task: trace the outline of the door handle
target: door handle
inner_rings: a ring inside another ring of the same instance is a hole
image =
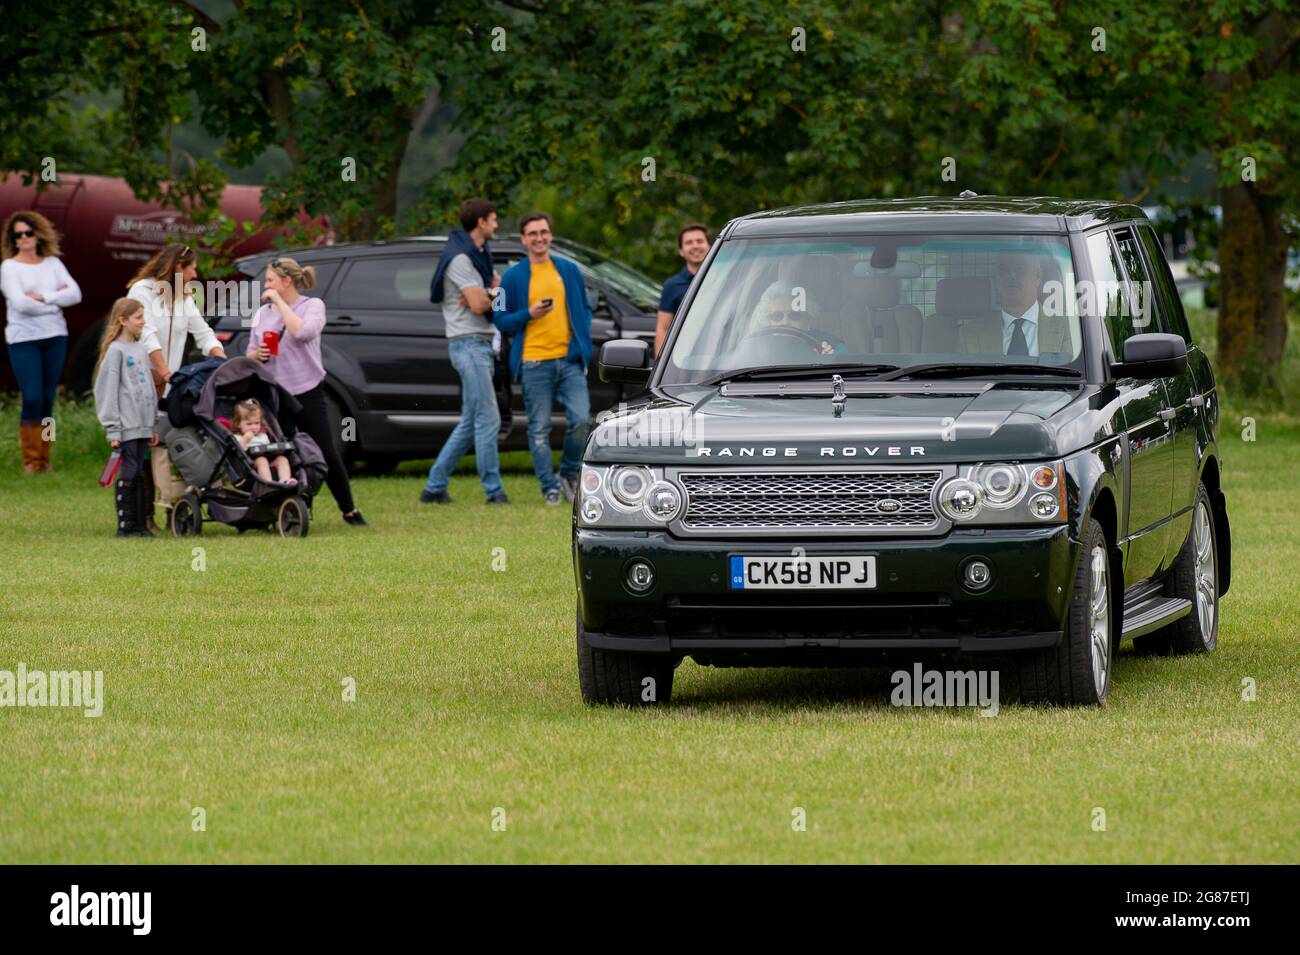
[[[1162,409],[1158,412],[1158,416],[1162,421],[1169,422],[1175,417],[1176,413],[1174,409]]]
[[[1204,406],[1205,400],[1203,396],[1199,395],[1192,395],[1187,400],[1187,405],[1191,408],[1192,414],[1197,414],[1199,409]]]
[[[344,315],[329,319],[328,324],[333,324],[337,326],[355,326],[361,324],[350,316]]]

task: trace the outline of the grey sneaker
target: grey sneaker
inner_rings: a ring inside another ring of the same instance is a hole
[[[506,493],[503,491],[485,499],[485,503],[489,505],[505,505],[510,503]]]
[[[577,496],[578,486],[576,479],[560,475],[558,479],[560,483],[560,489],[566,501],[573,502]]]
[[[563,499],[559,490],[551,490],[544,493],[544,503],[549,506],[558,506]]]

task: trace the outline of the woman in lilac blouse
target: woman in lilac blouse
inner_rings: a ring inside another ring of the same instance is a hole
[[[324,303],[318,298],[303,295],[301,290],[315,287],[315,269],[310,266],[304,268],[291,258],[277,258],[269,264],[264,279],[263,305],[256,314],[249,339],[248,356],[266,363],[280,385],[298,400],[303,409],[294,423],[317,442],[328,465],[327,482],[346,523],[363,527],[367,523],[354,503],[346,468],[331,429],[324,386],[325,372],[323,367],[320,338],[326,322]],[[272,356],[263,338],[267,331],[279,335],[277,355]]]

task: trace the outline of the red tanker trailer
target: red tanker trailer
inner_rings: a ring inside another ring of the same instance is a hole
[[[64,175],[41,191],[13,172],[0,183],[0,221],[18,209],[36,210],[51,220],[61,236],[62,259],[82,289],[82,304],[65,310],[69,328],[69,358],[64,373],[64,382],[78,392],[89,387],[98,335],[85,332],[96,331],[115,299],[125,294],[127,282],[144,262],[163,246],[176,241],[200,244],[206,227],[194,224],[183,212],[136,199],[125,180],[89,175]],[[232,185],[223,190],[220,209],[237,221],[261,221],[260,187]],[[234,249],[235,257],[268,249],[276,231],[269,230],[253,235]],[[0,370],[0,390],[12,390],[15,385],[7,359]]]

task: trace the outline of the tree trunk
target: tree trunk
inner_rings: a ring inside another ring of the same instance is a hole
[[[1280,207],[1276,199],[1259,193],[1253,183],[1242,183],[1221,189],[1222,227],[1219,246],[1220,304],[1218,324],[1218,368],[1225,381],[1237,393],[1256,394],[1276,381],[1286,337],[1285,284],[1287,242],[1283,232]]]

